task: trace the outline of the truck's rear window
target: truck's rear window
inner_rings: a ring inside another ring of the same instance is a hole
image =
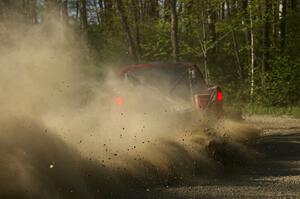
[[[168,66],[160,66],[141,68],[133,68],[129,70],[125,73],[125,78],[130,82],[136,85],[148,86],[156,88],[163,92],[165,94],[171,95],[173,97],[177,97],[185,100],[189,100],[191,96],[191,83],[189,75],[189,70],[187,67],[179,65],[180,66],[174,65]],[[202,78],[200,75],[196,73],[197,77],[195,79],[201,80]],[[193,84],[194,89],[200,86],[199,81],[197,86]]]

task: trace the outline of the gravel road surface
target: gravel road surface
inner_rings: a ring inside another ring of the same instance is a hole
[[[213,175],[207,177],[201,176],[195,178],[176,186],[168,186],[152,188],[133,194],[131,198],[172,198],[176,199],[191,198],[300,198],[300,120],[287,117],[281,117],[257,116],[255,117],[247,117],[246,121],[263,129],[263,135],[253,142],[253,148],[262,156],[254,164],[246,166],[242,168],[233,168],[222,171],[224,173]]]

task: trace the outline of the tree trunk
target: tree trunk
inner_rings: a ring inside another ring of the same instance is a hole
[[[76,22],[78,22],[79,14],[80,7],[79,9],[80,6],[79,3],[80,5],[79,0],[77,0],[76,3]]]
[[[238,42],[237,42],[235,30],[232,30],[232,36],[234,48],[235,55],[238,68],[238,73],[240,81],[241,80],[243,79],[243,70],[241,65],[239,53],[239,49]]]
[[[250,92],[251,100],[253,100],[254,90],[254,74],[255,62],[254,45],[254,37],[253,24],[253,20],[251,8],[250,9],[249,15],[250,21],[250,47],[251,51],[250,49],[251,59],[249,60],[251,60],[250,64],[251,68],[251,78],[250,82],[251,82],[250,88]]]
[[[112,25],[113,11],[113,4],[112,0],[103,0],[104,8],[104,13],[103,11],[104,16],[103,20],[106,25],[110,26]]]
[[[37,10],[37,1],[35,0],[33,0],[32,5],[32,22],[33,24],[37,24],[38,23]]]
[[[249,28],[251,24],[250,23],[250,13],[248,9],[249,9],[249,4],[250,4],[249,0],[243,0],[242,8],[243,10],[242,25],[245,25],[246,29],[245,27],[245,37],[246,45],[249,45],[250,47],[251,39],[250,32],[250,28]],[[250,52],[248,57],[251,57],[251,53]]]
[[[98,0],[99,12],[100,23],[103,23],[104,19],[104,4],[103,0]]]
[[[95,11],[96,16],[98,25],[100,25],[101,21],[101,18],[99,10],[97,4],[96,0],[93,0],[93,4]],[[98,5],[100,5],[99,3]]]
[[[217,48],[217,44],[216,42],[217,38],[216,29],[215,22],[216,24],[217,14],[215,8],[211,5],[213,4],[208,4],[209,8],[208,22],[208,26],[210,38],[210,40],[214,45],[213,49],[212,47],[212,53],[211,53],[214,57],[216,54]]]
[[[103,20],[104,14],[103,15],[104,11],[104,4],[103,0],[98,0],[98,4],[100,11],[100,16],[101,20]]]
[[[4,8],[3,3],[4,2],[0,1],[0,20],[2,21],[4,18]]]
[[[24,19],[24,23],[28,23],[29,19],[29,2],[26,0],[22,0],[22,5],[23,9],[22,7]]]
[[[297,0],[290,0],[291,2],[290,1],[291,7],[291,9],[295,11],[297,8]]]
[[[222,2],[221,7],[221,19],[224,20],[225,18],[225,2]]]
[[[225,0],[227,13],[227,17],[230,17],[231,15],[231,7],[230,0]]]
[[[179,52],[178,45],[178,35],[177,37],[178,31],[178,21],[177,17],[176,6],[177,0],[171,0],[170,4],[171,12],[171,33],[172,51],[172,56],[174,61],[177,62],[178,62],[179,58],[178,57]]]
[[[37,1],[35,0],[24,0],[22,1],[23,11],[24,19],[25,23],[30,24],[34,24],[38,23],[37,14]]]
[[[134,17],[135,25],[135,32],[136,48],[137,60],[139,63],[141,55],[140,36],[140,15],[137,2],[135,1],[137,0],[130,0],[132,1],[132,5]]]
[[[164,15],[164,19],[167,23],[168,22],[171,20],[170,12],[170,8],[171,10],[170,5],[172,0],[165,0],[163,5]]]
[[[86,4],[86,0],[80,0],[79,4],[80,14],[80,26],[82,31],[85,32],[87,31],[87,17]]]
[[[60,15],[61,1],[57,0],[45,0],[45,5],[46,9],[51,15],[58,16]]]
[[[272,20],[272,34],[273,40],[272,45],[274,48],[278,46],[279,46],[278,43],[278,25],[277,25],[279,21],[279,6],[278,1],[273,1],[272,5],[273,9]]]
[[[280,46],[281,50],[284,50],[285,45],[286,29],[286,21],[287,5],[287,0],[282,0],[281,5],[282,11],[281,11],[280,28]]]
[[[207,64],[207,50],[208,52],[207,43],[206,25],[207,19],[206,6],[206,2],[203,0],[201,4],[202,4],[201,6],[202,10],[201,14],[202,20],[202,33],[203,41],[199,43],[201,43],[201,47],[204,61],[203,62],[204,66],[205,80],[207,84],[210,84],[210,75],[209,70]]]
[[[66,25],[67,23],[68,25],[69,20],[68,22],[69,18],[68,9],[68,0],[63,0],[62,11],[62,18]]]
[[[135,46],[133,42],[131,31],[129,25],[127,18],[127,16],[125,14],[124,8],[122,0],[116,0],[116,2],[117,8],[121,18],[123,25],[123,26],[125,30],[127,41],[129,54],[136,63],[138,61]]]
[[[265,84],[265,77],[266,73],[269,69],[269,57],[270,39],[269,33],[270,27],[270,10],[271,6],[270,4],[270,0],[265,0],[264,11],[264,18],[263,37],[263,48],[262,73],[261,79],[262,81],[262,87],[264,90]]]
[[[149,17],[151,17],[153,19],[158,19],[159,17],[159,4],[158,0],[151,0],[150,3],[149,13]]]

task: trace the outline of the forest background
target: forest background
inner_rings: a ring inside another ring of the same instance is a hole
[[[51,13],[72,29],[86,41],[85,49],[88,53],[86,59],[104,71],[109,67],[116,68],[123,65],[134,63],[145,63],[159,61],[175,61],[196,63],[203,73],[208,84],[217,84],[223,89],[225,100],[225,111],[238,110],[248,114],[254,113],[271,114],[288,114],[300,117],[300,3],[296,0],[0,0],[0,21],[8,21],[13,18],[28,27],[42,25],[46,20],[46,13]]]

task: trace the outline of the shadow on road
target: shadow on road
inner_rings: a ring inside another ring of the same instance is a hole
[[[261,165],[257,165],[257,167],[253,169],[258,175],[269,176],[287,176],[300,175],[300,171],[296,168],[300,166],[297,165],[297,161],[300,161],[300,130],[299,132],[286,134],[269,135],[259,138],[254,145],[257,151],[263,154],[264,158],[261,162]]]
[[[288,160],[295,161],[300,160],[300,131],[299,133],[295,133],[280,135],[270,135],[262,137],[258,139],[256,144],[255,145],[258,151],[259,151],[266,155],[264,156],[268,159],[275,160],[281,160],[285,161]]]

